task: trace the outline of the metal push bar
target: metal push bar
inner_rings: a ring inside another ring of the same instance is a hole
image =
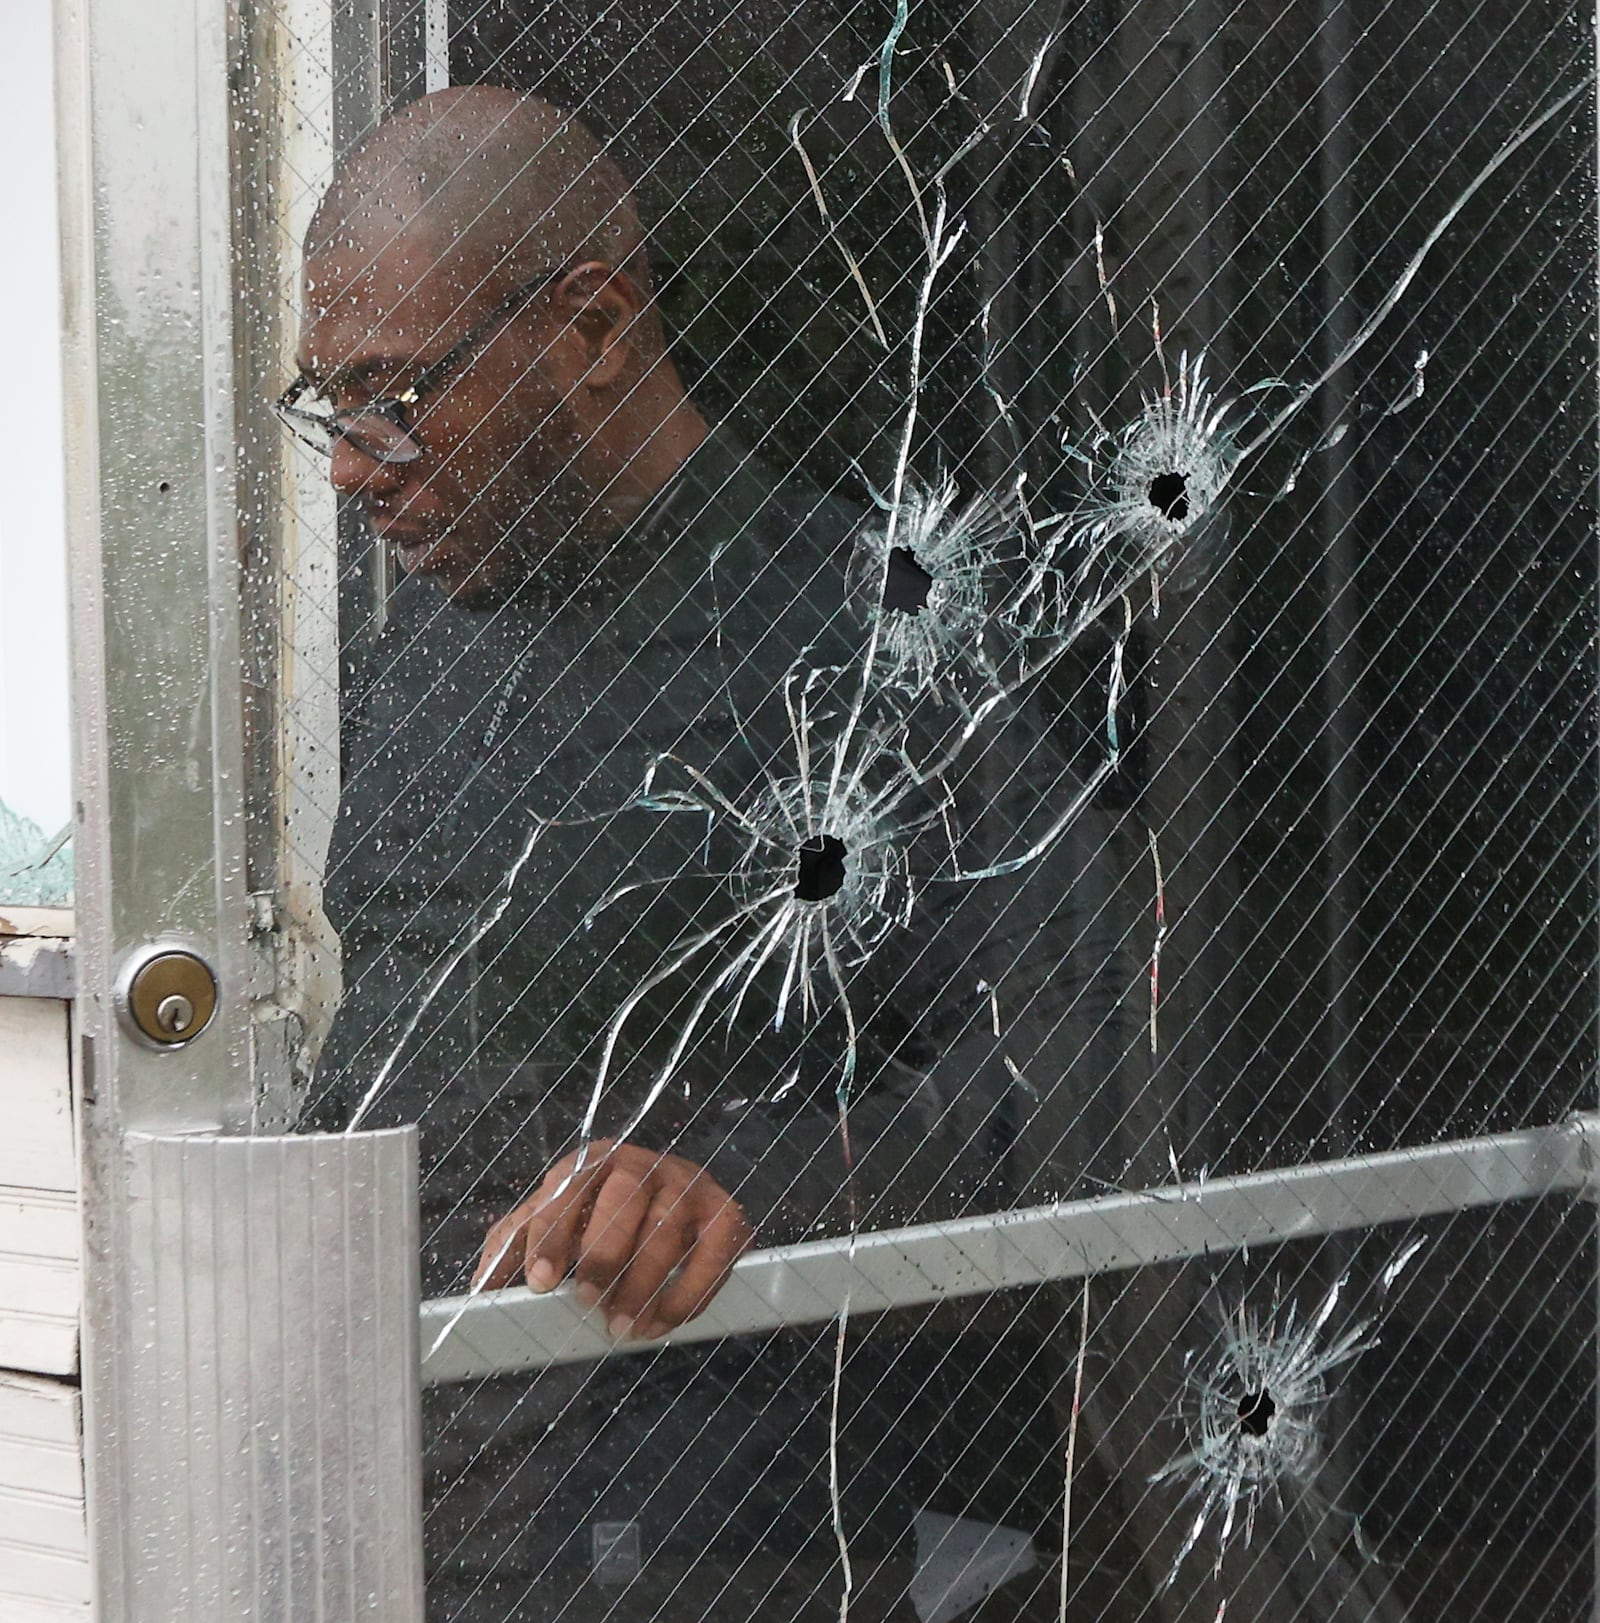
[[[1600,1159],[1600,1114],[1591,1111],[1554,1126],[1056,1204],[754,1252],[741,1260],[707,1311],[665,1340],[687,1344],[825,1321],[842,1311],[875,1312],[1374,1226],[1534,1197],[1592,1192]],[[524,1288],[430,1300],[422,1306],[423,1383],[436,1384],[580,1361],[656,1347],[663,1342],[614,1342],[604,1333],[602,1313],[585,1310],[567,1285],[545,1295]]]

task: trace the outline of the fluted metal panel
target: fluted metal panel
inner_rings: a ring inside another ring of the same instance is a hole
[[[415,1131],[263,1138],[129,1136],[129,1344],[126,1350],[125,1589],[132,1623],[248,1617],[258,1623],[343,1623],[363,1617],[402,1623],[422,1618],[418,1312],[419,1298]]]

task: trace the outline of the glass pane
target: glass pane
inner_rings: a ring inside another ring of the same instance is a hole
[[[1099,1279],[1089,1288],[1086,1341],[1082,1297],[1058,1302],[1057,1348],[1071,1378],[1077,1347],[1085,1348],[1073,1482],[1068,1593],[1085,1616],[1434,1619],[1468,1614],[1522,1619],[1584,1615],[1592,1594],[1594,1338],[1585,1296],[1594,1283],[1592,1214],[1550,1203],[1524,1203],[1198,1264]],[[1042,1563],[1061,1549],[1059,1526],[1035,1537]]]
[[[745,1249],[802,1246],[796,1277],[875,1234],[1151,1189],[1182,1202],[1220,1178],[1557,1122],[1594,1099],[1594,39],[1568,7],[1295,3],[1286,8],[632,5],[579,15],[518,0],[380,11],[380,36],[279,0],[293,71],[260,89],[278,144],[259,158],[259,465],[256,892],[274,894],[289,1088],[261,1114],[330,1130],[421,1124],[425,1295],[556,1289],[617,1338],[616,1355],[435,1387],[425,1401],[430,1609],[439,1619],[1047,1618],[1123,1618],[1456,1616],[1459,1595],[1509,1616],[1555,1616],[1587,1594],[1588,1450],[1539,1487],[1522,1446],[1477,1446],[1501,1415],[1542,1436],[1563,1403],[1592,1431],[1592,1234],[1555,1203],[1107,1276],[884,1313],[800,1310],[783,1330],[639,1352],[708,1304]],[[297,374],[332,399],[345,427],[381,419],[409,461],[350,432],[321,458],[267,413]]]
[[[49,15],[40,11],[20,21],[5,62],[3,127],[17,156],[0,185],[0,196],[30,245],[27,254],[9,257],[0,281],[13,329],[6,355],[11,381],[0,403],[0,476],[8,493],[0,530],[0,903],[33,906],[70,906],[73,881],[70,823],[72,808],[66,619],[66,576],[54,144],[38,135],[54,128]]]

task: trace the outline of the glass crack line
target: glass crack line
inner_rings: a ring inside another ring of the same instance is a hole
[[[1509,139],[1481,169],[1436,222],[1371,315],[1318,374],[1241,449],[1240,461],[1250,456],[1270,441],[1311,398],[1359,354],[1399,303],[1441,239],[1481,189],[1524,146],[1572,105],[1594,82],[1594,74],[1585,74],[1582,79]]]
[[[1068,1623],[1070,1587],[1070,1558],[1072,1513],[1078,1439],[1090,1325],[1090,1298],[1091,1274],[1086,1270],[1082,1283],[1079,1333],[1065,1451],[1062,1523],[1062,1545],[1058,1616],[1058,1623]]]
[[[1276,378],[1249,387],[1239,397],[1217,402],[1205,372],[1205,352],[1180,357],[1177,382],[1145,397],[1137,418],[1116,430],[1101,426],[1086,447],[1063,438],[1063,455],[1088,470],[1088,490],[1063,530],[1059,567],[1065,587],[1041,599],[1037,629],[1046,633],[1094,616],[1142,573],[1151,575],[1152,601],[1159,602],[1159,572],[1168,572],[1183,552],[1196,567],[1225,539],[1219,502],[1241,466],[1269,446],[1325,385],[1349,366],[1382,328],[1451,226],[1501,168],[1590,88],[1594,76],[1586,75],[1505,142],[1438,218],[1375,308],[1337,352],[1309,381],[1297,386]],[[1299,457],[1274,499],[1289,494],[1310,457],[1339,445],[1351,425],[1347,421],[1336,426]],[[1095,269],[1116,337],[1118,326],[1111,280],[1105,267],[1103,226],[1095,220]],[[1423,350],[1414,364],[1411,385],[1401,399],[1379,412],[1388,417],[1422,398],[1429,353]],[[1288,389],[1291,397],[1276,410],[1239,411],[1242,398]],[[1156,354],[1163,354],[1159,318],[1155,322]]]
[[[1160,996],[1160,972],[1162,952],[1167,932],[1165,889],[1163,870],[1156,833],[1153,828],[1146,828],[1154,872],[1154,934],[1151,951],[1149,973],[1149,1047],[1152,1057],[1158,1053],[1158,1016]]]
[[[793,114],[788,127],[789,138],[800,159],[825,232],[842,258],[851,277],[862,297],[875,338],[883,349],[888,350],[891,346],[874,298],[858,260],[839,230],[832,216],[820,178],[801,138],[801,129],[804,113],[803,109]]]
[[[937,805],[907,817],[905,803],[923,784],[907,769],[896,723],[853,724],[833,747],[821,746],[815,732],[834,718],[817,715],[808,689],[816,674],[796,670],[784,681],[792,772],[736,796],[723,791],[704,770],[671,755],[653,761],[630,808],[706,818],[735,833],[743,845],[729,870],[712,875],[726,890],[728,909],[720,918],[676,942],[663,961],[628,994],[607,1023],[582,1130],[584,1142],[592,1135],[622,1037],[632,1015],[653,990],[716,954],[715,961],[628,1126],[616,1136],[626,1138],[644,1119],[671,1081],[719,995],[727,993],[729,1031],[769,965],[784,966],[769,1010],[762,1015],[779,1031],[795,1011],[810,1021],[825,1002],[838,1009],[847,1030],[839,1087],[846,1094],[856,1069],[856,1026],[848,992],[850,972],[865,963],[888,932],[909,923],[915,894],[905,843],[940,813]],[[604,895],[589,912],[586,924],[630,894],[672,882],[680,873],[625,883]],[[658,780],[668,770],[685,780],[682,786],[662,787]]]
[[[356,1132],[393,1072],[401,1054],[430,1006],[461,962],[484,938],[505,913],[513,896],[516,881],[545,826],[543,822],[534,822],[522,848],[502,880],[497,898],[472,927],[464,930],[458,945],[444,956],[426,990],[413,1007],[410,1015],[347,1124],[346,1133]]]

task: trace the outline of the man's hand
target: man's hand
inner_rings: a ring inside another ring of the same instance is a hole
[[[753,1233],[736,1201],[704,1169],[685,1159],[624,1143],[595,1140],[578,1169],[579,1151],[554,1162],[536,1193],[493,1226],[487,1238],[473,1288],[493,1289],[513,1284],[521,1273],[535,1291],[549,1291],[570,1273],[576,1276],[578,1296],[588,1307],[603,1303],[611,1336],[660,1337],[700,1313],[721,1287],[737,1257],[752,1243]]]

